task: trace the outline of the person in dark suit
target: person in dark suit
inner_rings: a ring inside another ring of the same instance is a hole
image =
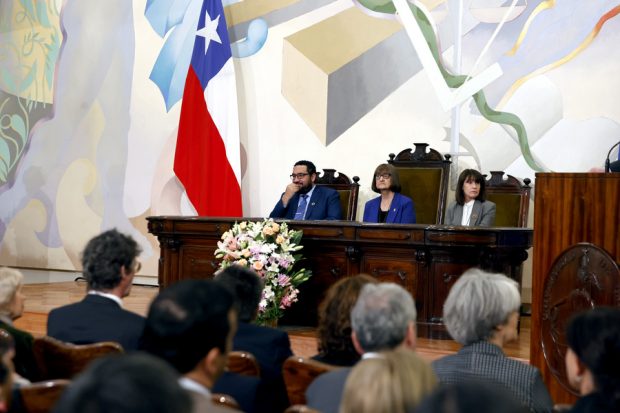
[[[590,310],[579,313],[572,317],[568,324],[566,332],[566,340],[568,347],[565,358],[566,371],[569,384],[582,395],[569,412],[573,413],[607,413],[620,412],[620,309],[609,307],[597,307]]]
[[[272,211],[269,216],[272,218],[282,218],[300,220],[338,220],[342,219],[342,212],[338,192],[330,188],[314,185],[317,178],[316,167],[311,161],[302,160],[295,163],[292,174],[290,176],[292,182],[288,184],[284,192]]]
[[[263,390],[268,396],[260,399],[256,411],[267,412],[282,412],[289,404],[282,373],[282,367],[285,360],[292,355],[289,337],[286,332],[273,328],[253,324],[257,314],[259,302],[262,294],[263,284],[259,276],[253,271],[237,265],[233,265],[218,273],[215,279],[232,292],[238,307],[239,315],[239,323],[237,331],[233,339],[233,350],[249,352],[254,355],[259,364]],[[216,382],[214,390],[220,393],[229,393],[221,382]]]
[[[122,299],[130,294],[133,279],[141,266],[137,258],[141,250],[137,243],[132,238],[113,229],[100,234],[89,241],[82,254],[83,271],[87,282],[88,293],[82,301],[52,310],[49,314],[47,325],[47,335],[59,340],[76,344],[85,344],[106,341],[113,341],[121,344],[125,351],[131,351],[137,349],[144,324],[144,317],[122,308]]]
[[[436,360],[431,364],[441,384],[482,381],[508,392],[533,412],[550,412],[553,407],[553,403],[539,371],[535,367],[507,357],[501,349],[504,345],[518,338],[517,326],[521,301],[518,283],[502,274],[488,273],[474,267],[465,272],[452,287],[444,304],[443,318],[447,329],[453,339],[464,346],[456,353]]]
[[[23,313],[25,296],[22,292],[23,276],[19,271],[11,268],[0,267],[0,328],[6,331],[12,338],[14,346],[14,356],[12,360],[15,372],[20,376],[28,380],[33,381],[37,380],[38,372],[32,351],[33,337],[30,333],[19,329],[13,325],[13,321],[21,317]]]
[[[370,283],[363,286],[356,303],[351,312],[352,340],[356,349],[362,356],[361,364],[366,359],[378,356],[377,352],[401,348],[413,351],[416,343],[416,312],[415,303],[410,293],[395,283],[382,283],[374,284]],[[324,413],[337,413],[340,407],[346,381],[353,368],[345,367],[318,376],[311,384],[306,391],[307,406]]]
[[[455,196],[456,199],[447,207],[445,218],[445,225],[462,226],[493,226],[495,222],[496,210],[496,204],[485,199],[485,179],[477,170],[471,169],[465,169],[459,176]]]
[[[151,304],[148,312],[143,335],[140,341],[141,349],[166,361],[183,376],[179,381],[182,387],[189,391],[194,402],[194,412],[219,412],[223,410],[211,402],[212,392],[216,382],[222,375],[227,364],[228,354],[232,347],[232,339],[237,329],[237,312],[235,308],[233,295],[223,286],[212,280],[184,280],[171,285],[158,294]],[[231,387],[241,391],[247,389],[248,382],[259,383],[257,378],[238,376],[242,379]],[[243,411],[251,410],[253,405],[247,406],[242,399],[238,399],[238,393],[230,394],[240,405]]]
[[[398,172],[394,166],[389,164],[380,164],[375,170],[371,187],[373,191],[381,195],[365,203],[363,222],[376,223],[412,224],[416,222],[415,208],[412,200],[404,195],[400,194],[401,187]]]

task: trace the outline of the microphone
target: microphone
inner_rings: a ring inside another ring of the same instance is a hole
[[[620,145],[620,141],[619,141],[611,147],[606,158],[605,163],[605,173],[610,172],[610,165],[611,165],[610,161],[610,157],[612,152],[614,148],[618,147]],[[615,163],[614,161],[614,167],[617,162],[618,162],[617,160]]]

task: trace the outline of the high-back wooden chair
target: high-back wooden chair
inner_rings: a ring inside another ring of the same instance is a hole
[[[21,404],[23,413],[47,413],[51,411],[60,398],[64,391],[70,383],[70,380],[61,379],[59,380],[43,381],[21,386],[18,389]]]
[[[260,377],[260,368],[259,364],[254,355],[248,352],[242,351],[231,351],[228,356],[227,370],[231,372],[243,375],[253,376]]]
[[[326,372],[336,369],[337,367],[307,358],[296,356],[291,356],[283,363],[283,376],[289,399],[291,405],[304,405],[306,402],[305,393],[307,388],[316,377]]]
[[[496,217],[494,226],[499,227],[518,227],[522,228],[527,226],[531,188],[528,184],[532,181],[528,178],[523,179],[523,185],[519,179],[507,174],[504,180],[504,171],[491,171],[491,177],[485,181],[486,191],[486,198],[496,204]]]
[[[355,176],[351,179],[346,175],[342,173],[338,173],[335,169],[323,169],[323,173],[319,173],[316,180],[316,185],[326,186],[336,190],[339,194],[343,220],[347,220],[352,221],[356,219],[357,205],[359,193],[359,177]]]
[[[450,155],[443,156],[437,151],[429,147],[427,152],[428,143],[414,143],[415,149],[410,148],[403,150],[396,155],[391,152],[388,162],[396,168],[399,174],[402,194],[411,198],[415,204],[416,218],[416,223],[427,224],[443,224],[449,182],[450,164]]]
[[[44,336],[35,338],[33,344],[33,352],[39,375],[39,380],[70,379],[84,370],[91,361],[100,357],[111,354],[120,354],[124,352],[120,344],[113,342],[104,342],[81,345],[76,345],[60,341],[48,336]]]

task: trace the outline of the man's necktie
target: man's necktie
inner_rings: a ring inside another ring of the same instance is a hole
[[[307,201],[308,195],[304,194],[300,196],[301,198],[296,211],[294,219],[297,220],[303,220],[306,211],[307,205]]]

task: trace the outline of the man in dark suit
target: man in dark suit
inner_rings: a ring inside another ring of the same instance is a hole
[[[316,186],[315,183],[317,177],[315,165],[311,161],[302,160],[295,163],[292,174],[290,176],[292,181],[286,188],[280,199],[270,214],[270,218],[282,218],[300,220],[338,220],[342,219],[342,214],[338,192],[330,188],[322,186]]]
[[[400,347],[414,350],[416,342],[416,330],[415,325],[417,315],[413,298],[406,290],[394,283],[381,283],[377,284],[368,284],[363,287],[356,303],[351,312],[352,341],[357,351],[362,355],[362,359],[357,363],[363,363],[365,359],[378,357],[378,352],[395,349]],[[352,368],[341,368],[318,376],[311,384],[306,391],[307,406],[324,413],[338,413],[341,402],[345,383]]]
[[[246,268],[236,265],[227,268],[217,275],[216,281],[229,289],[235,297],[239,312],[239,326],[233,340],[233,350],[249,352],[254,355],[260,365],[260,369],[263,389],[269,396],[263,400],[258,411],[271,412],[282,412],[289,404],[282,373],[282,367],[285,360],[292,355],[289,337],[287,333],[278,329],[260,326],[251,323],[256,317],[263,287],[262,282],[256,273]],[[220,388],[216,382],[216,388],[218,392],[226,393],[225,388]]]
[[[141,251],[139,246],[132,238],[113,229],[99,235],[89,241],[82,255],[83,272],[88,286],[88,293],[82,301],[52,310],[49,314],[47,325],[47,334],[59,340],[79,344],[84,344],[105,341],[118,342],[127,352],[138,348],[138,341],[144,326],[144,317],[122,308],[122,298],[129,295],[134,277],[141,267],[137,257]]]

